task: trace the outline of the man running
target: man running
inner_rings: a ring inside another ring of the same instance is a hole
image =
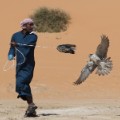
[[[27,101],[28,105],[28,107],[25,114],[25,117],[34,117],[36,116],[36,112],[37,106],[34,104],[32,95],[30,85],[31,81],[33,77],[34,70],[35,64],[34,55],[34,51],[37,40],[37,36],[34,32],[33,34],[34,24],[33,19],[27,18],[20,23],[22,30],[13,34],[11,40],[10,49],[8,55],[8,59],[11,60],[13,60],[15,56],[16,58],[16,91],[18,94],[18,98],[22,98],[20,99]]]

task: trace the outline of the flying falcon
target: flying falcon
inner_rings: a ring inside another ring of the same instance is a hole
[[[107,58],[107,54],[109,45],[109,40],[107,36],[103,35],[101,37],[101,42],[98,46],[96,51],[95,54],[90,54],[89,57],[89,61],[88,61],[86,66],[82,69],[80,77],[73,83],[78,85],[79,84],[80,84],[85,81],[92,72],[96,69],[96,74],[100,75],[98,76],[103,75],[103,76],[109,74],[112,69],[113,65],[110,57]]]

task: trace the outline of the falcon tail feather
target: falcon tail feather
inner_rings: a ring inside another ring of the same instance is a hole
[[[102,75],[105,76],[103,75],[108,75],[111,71],[113,67],[113,64],[111,60],[107,58],[105,59],[100,61],[100,62],[97,68],[96,73],[97,74],[100,76]]]

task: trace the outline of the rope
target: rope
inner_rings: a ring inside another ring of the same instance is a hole
[[[23,46],[34,47],[41,48],[39,47],[44,48],[50,48],[48,46],[44,46],[32,45],[33,44],[30,45],[21,43],[17,43],[17,45]],[[54,48],[56,47],[51,47]]]
[[[13,68],[14,66],[15,68],[15,60],[12,60],[12,64],[7,68],[9,61],[10,60],[7,60],[3,68],[3,71],[7,71]],[[41,48],[39,47],[44,48],[50,48],[46,46],[41,47],[43,46],[36,46],[31,44],[31,45],[19,43],[16,44],[22,46],[34,47]],[[26,59],[24,55],[19,49],[15,47],[16,53],[18,51],[22,56],[23,58],[23,62],[19,63],[16,64],[18,65],[22,65],[26,60]],[[17,58],[17,53],[16,56]],[[54,47],[53,46],[53,48],[54,48]]]
[[[20,50],[15,47],[16,53],[18,51],[23,57],[23,62],[19,63],[16,64],[18,65],[22,65],[26,60],[25,56],[24,55]],[[16,56],[17,58],[17,53]]]
[[[12,60],[12,65],[7,68],[7,66],[9,62],[9,60],[7,60],[3,68],[3,72],[4,70],[5,72],[9,70],[15,66],[15,62],[16,61]]]
[[[3,68],[3,71],[7,71],[11,69],[15,66],[15,62],[16,61],[12,60],[12,65],[11,65],[7,68],[9,61],[10,60],[7,60]],[[16,53],[18,51],[23,57],[23,62],[19,63],[16,64],[18,65],[22,65],[25,61],[26,59],[24,55],[20,50],[15,47]],[[16,56],[17,58],[17,53]]]

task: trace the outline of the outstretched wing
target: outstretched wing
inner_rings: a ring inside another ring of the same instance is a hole
[[[109,44],[109,40],[107,36],[106,35],[102,35],[101,38],[101,42],[98,46],[96,51],[96,55],[102,59],[107,57],[107,55]]]
[[[80,76],[74,83],[74,84],[78,84],[76,85],[80,84],[86,80],[90,74],[94,71],[97,66],[96,64],[91,65],[93,66],[88,66],[88,63],[82,70]]]

